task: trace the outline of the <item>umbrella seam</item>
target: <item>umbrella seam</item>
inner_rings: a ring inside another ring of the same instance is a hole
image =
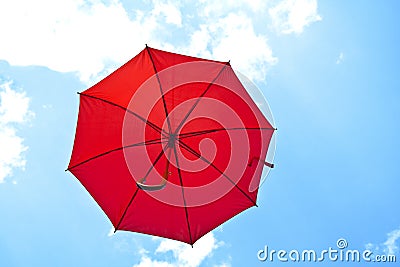
[[[224,64],[224,65],[213,80],[211,82],[204,91],[196,100],[196,101],[188,112],[182,120],[176,129],[174,133],[174,134],[178,134],[177,133],[186,121],[187,119],[193,111],[200,101],[203,96],[204,96],[214,83],[221,74],[230,63],[229,60],[228,62]]]
[[[161,144],[167,141],[161,141],[161,139],[154,139],[148,141],[132,144],[124,146],[107,151],[97,155],[85,160],[80,162],[76,164],[71,167],[69,167],[65,170],[67,171],[86,163],[97,158],[104,156],[110,153],[114,152],[127,148],[135,147],[143,145],[144,146],[157,144]],[[159,141],[160,142],[155,142],[155,141]]]
[[[231,178],[229,177],[216,166],[211,162],[205,158],[200,154],[196,152],[196,151],[182,141],[180,140],[178,142],[184,146],[181,146],[189,152],[198,157],[211,166],[217,171],[231,182],[234,186],[236,188],[250,200],[254,205],[258,207],[258,206],[255,201],[242,190],[237,184],[233,182]]]
[[[117,225],[114,230],[114,234],[119,228],[119,227],[123,220],[126,214],[129,207],[133,201],[137,194],[139,190],[139,188],[137,187],[135,192],[131,198],[120,219]]]
[[[155,124],[148,120],[147,120],[138,114],[122,106],[112,102],[108,100],[103,99],[95,96],[89,95],[82,93],[77,93],[80,95],[95,99],[102,101],[109,104],[120,108],[133,115],[139,119],[146,124],[147,124],[152,128],[165,137],[168,137],[164,134],[170,134]]]
[[[150,173],[152,169],[153,169],[164,153],[164,149],[168,146],[168,143],[167,143],[156,158],[149,169],[146,173],[144,177],[140,180],[146,181],[145,180]]]
[[[120,219],[118,224],[114,232],[118,230],[118,228],[120,225],[127,212],[135,197],[139,189],[139,187],[137,185],[136,180],[135,183],[137,187],[137,189],[126,207],[123,214]],[[160,153],[152,164],[152,166],[148,171],[145,176],[146,179],[146,177],[154,167],[157,163],[161,157],[164,152],[164,150],[165,146],[161,151],[161,153]]]
[[[193,244],[191,230],[189,220],[188,210],[186,201],[184,191],[183,181],[181,171],[179,164],[177,152],[176,146],[174,143],[173,149],[174,147],[174,151],[178,173],[178,174],[180,181],[184,206],[186,218],[188,229],[188,231],[190,239],[190,243],[193,248]]]
[[[180,135],[179,139],[185,138],[202,135],[205,134],[212,133],[220,131],[243,130],[276,130],[276,128],[269,127],[267,128],[259,128],[253,127],[255,128],[247,127],[238,127],[236,128],[220,128],[207,130],[192,132],[185,133]]]
[[[154,60],[150,52],[150,50],[146,43],[146,51],[147,51],[153,66],[154,71],[159,85],[160,93],[162,98],[165,114],[167,122],[169,133],[173,132],[172,131],[171,128],[171,124],[169,119],[168,112],[167,108],[164,94],[161,83],[156,66],[155,65]]]

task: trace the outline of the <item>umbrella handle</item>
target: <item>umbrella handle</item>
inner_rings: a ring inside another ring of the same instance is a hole
[[[145,182],[146,177],[136,182],[138,188],[147,191],[157,191],[163,189],[166,185],[169,173],[168,169],[169,167],[169,160],[167,160],[166,168],[164,174],[162,178],[162,182],[158,185],[146,185]]]

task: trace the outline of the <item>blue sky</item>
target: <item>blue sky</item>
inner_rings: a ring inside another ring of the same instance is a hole
[[[395,254],[399,262],[400,220],[398,209],[400,183],[398,166],[400,142],[398,138],[400,112],[398,71],[400,67],[398,1],[327,1],[298,0],[244,1],[150,1],[52,1],[48,0],[26,1],[0,1],[0,266],[213,266],[318,265],[313,262],[260,262],[256,253],[267,245],[271,249],[297,250],[312,249],[319,251],[335,246],[338,238],[345,238],[350,249],[370,249],[376,254]],[[121,232],[111,235],[112,225],[91,197],[70,173],[65,172],[72,148],[78,108],[78,91],[84,90],[142,50],[145,43],[155,48],[226,61],[230,59],[232,66],[253,80],[264,93],[272,110],[277,128],[276,168],[272,170],[259,192],[258,205],[234,218],[201,239],[192,248],[182,243],[135,233]],[[324,266],[338,266],[344,263],[325,261]],[[378,266],[394,266],[396,263],[382,263]]]

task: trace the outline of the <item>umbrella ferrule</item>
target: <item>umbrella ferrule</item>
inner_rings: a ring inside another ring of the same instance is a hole
[[[173,148],[175,144],[175,143],[177,140],[177,135],[175,134],[170,134],[168,140],[168,146],[169,148]]]

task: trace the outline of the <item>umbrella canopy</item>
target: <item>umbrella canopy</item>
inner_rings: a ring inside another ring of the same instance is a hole
[[[192,244],[205,234],[239,213],[255,205],[262,171],[265,165],[271,168],[273,164],[265,162],[270,142],[275,129],[261,112],[241,83],[228,62],[220,62],[176,54],[151,48],[146,45],[145,49],[103,80],[81,93],[78,120],[73,149],[68,169],[83,185],[106,214],[116,230],[125,230],[169,238]]]

